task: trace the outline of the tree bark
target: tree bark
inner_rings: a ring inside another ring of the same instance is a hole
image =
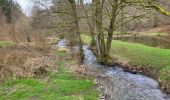
[[[96,27],[98,35],[97,36],[98,40],[97,38],[98,47],[97,47],[99,51],[98,52],[99,60],[104,58],[102,57],[105,57],[105,42],[103,30],[103,24],[102,19],[103,21],[102,17],[103,19],[103,7],[105,0],[100,1],[102,0],[96,0],[95,3],[96,6],[95,11]]]
[[[107,40],[106,45],[106,53],[105,51],[106,56],[109,56],[110,55],[110,51],[112,40],[113,31],[115,30],[114,27],[114,26],[116,15],[118,4],[118,0],[114,0],[112,7],[112,11],[111,16],[110,23],[109,27]]]
[[[91,47],[94,47],[96,45],[95,40],[95,35],[96,31],[95,33],[96,29],[95,21],[94,16],[95,18],[95,0],[92,0],[92,11],[91,24],[92,31],[91,32],[91,36],[92,38],[91,43]]]
[[[78,35],[78,39],[79,53],[79,63],[82,64],[84,59],[83,49],[82,42],[79,29],[79,20],[77,14],[76,8],[76,4],[75,0],[68,0],[71,6],[72,12],[72,16],[74,23],[75,26],[74,26],[76,33],[77,37]]]
[[[94,26],[93,23],[94,23],[93,19],[91,23],[88,15],[88,12],[85,8],[83,1],[84,0],[80,0],[80,2],[85,14],[87,24],[90,30],[91,38],[92,38],[90,46],[91,47],[93,48],[95,45],[94,31]],[[93,10],[94,6],[93,8],[94,3],[93,5],[94,1],[93,0],[92,5],[92,15],[94,12]]]

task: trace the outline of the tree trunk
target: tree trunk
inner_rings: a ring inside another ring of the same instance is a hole
[[[79,23],[78,19],[79,21],[77,14],[76,8],[76,4],[75,0],[68,0],[68,2],[69,2],[71,6],[72,14],[71,13],[74,24],[74,28],[76,32],[76,36],[78,36],[78,41],[79,51],[78,55],[79,53],[79,63],[82,64],[84,59],[83,49],[82,44],[80,33],[79,28]]]
[[[109,36],[108,34],[106,45],[106,50],[105,54],[108,58],[110,56],[110,52],[112,40],[112,34],[110,34]]]
[[[96,45],[95,40],[95,34],[96,28],[95,21],[94,16],[95,18],[95,0],[92,0],[92,11],[91,24],[91,29],[92,27],[91,34],[92,39],[91,42],[91,47],[94,47]]]
[[[91,38],[92,38],[90,46],[92,49],[95,45],[95,39],[94,34],[95,36],[94,27],[95,27],[94,24],[95,26],[94,21],[92,18],[91,23],[88,15],[88,12],[85,8],[83,1],[84,0],[80,0],[80,2],[85,14],[87,24],[90,30]],[[94,15],[94,4],[95,6],[94,2],[95,4],[94,0],[92,2],[92,15]]]
[[[112,16],[110,20],[110,24],[108,34],[106,46],[106,53],[105,51],[106,56],[110,56],[110,50],[112,41],[112,37],[114,29],[114,26],[116,15],[118,4],[118,0],[114,0],[112,7],[112,13],[111,14]]]
[[[98,38],[97,41],[98,45],[97,49],[100,50],[98,52],[99,60],[100,60],[104,59],[102,58],[105,57],[105,42],[103,30],[103,24],[102,20],[103,16],[103,7],[105,0],[102,0],[102,3],[101,0],[96,0],[95,3],[95,8],[96,6],[95,11],[95,20],[96,18],[95,22],[98,35],[97,38]]]

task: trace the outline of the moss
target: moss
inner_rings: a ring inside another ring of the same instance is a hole
[[[97,57],[97,61],[102,63],[105,64],[112,64],[112,58],[110,56],[107,56],[103,57]]]
[[[170,66],[169,66],[162,68],[160,72],[160,79],[162,80],[169,81],[170,83]]]

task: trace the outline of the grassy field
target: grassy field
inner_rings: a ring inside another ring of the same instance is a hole
[[[114,40],[112,41],[111,52],[110,50],[111,57],[116,58],[122,59],[125,60],[131,64],[136,65],[139,67],[150,67],[154,68],[158,71],[159,77],[163,83],[165,83],[170,90],[170,50],[168,49],[163,49],[151,47],[136,43],[132,43],[124,42],[118,40]],[[83,35],[82,38],[85,43],[89,44],[91,39],[90,38],[89,36]]]
[[[56,60],[55,62],[58,67],[58,72],[54,73],[52,73],[48,72],[45,76],[29,78],[23,78],[12,80],[8,80],[1,84],[0,85],[0,100],[97,100],[99,95],[99,92],[95,89],[95,85],[97,85],[91,80],[93,79],[88,77],[82,76],[78,76],[80,75],[70,73],[67,69],[66,70],[67,65],[72,65],[68,63],[72,63],[74,62],[69,53],[63,50],[61,51],[57,51],[56,54],[57,58],[61,59],[60,60]]]

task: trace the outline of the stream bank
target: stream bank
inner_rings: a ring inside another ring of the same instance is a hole
[[[97,83],[101,85],[102,91],[104,93],[105,97],[106,100],[170,100],[170,97],[161,91],[159,86],[158,82],[153,79],[150,78],[142,75],[134,74],[129,72],[125,72],[123,69],[116,66],[112,67],[104,66],[98,63],[95,56],[91,50],[87,48],[89,47],[85,45],[84,44],[83,48],[85,56],[84,64],[92,68],[97,71],[99,71],[102,73],[100,78],[99,76],[97,79]],[[67,47],[66,42],[65,40],[60,40],[58,43],[58,47]]]

